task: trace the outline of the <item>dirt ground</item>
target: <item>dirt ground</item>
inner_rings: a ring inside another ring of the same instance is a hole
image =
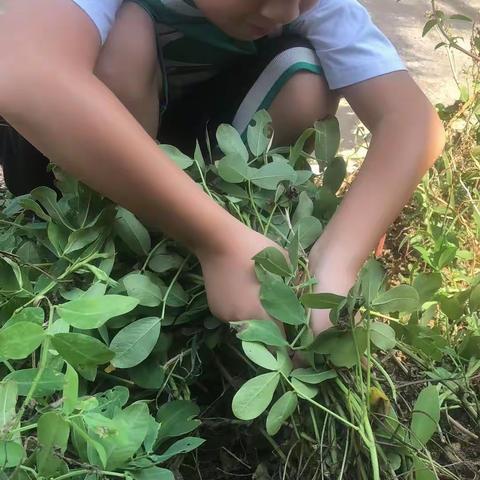
[[[422,31],[431,5],[430,0],[359,0],[369,11],[376,24],[390,39],[394,43],[411,74],[433,103],[446,103],[454,101],[458,96],[458,89],[455,82],[447,53],[445,49],[434,51],[435,46],[440,40],[439,34],[432,32],[422,39]],[[440,0],[437,5],[448,13],[461,13],[480,20],[480,0]],[[358,120],[348,106],[343,101],[339,113],[342,128],[343,142],[343,148],[348,149],[352,148],[354,140],[353,132],[358,124]],[[455,22],[456,33],[467,38],[471,27],[466,22]],[[465,66],[465,55],[454,55],[453,60],[460,79],[462,70]]]

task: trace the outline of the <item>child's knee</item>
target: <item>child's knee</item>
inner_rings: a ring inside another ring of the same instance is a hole
[[[330,90],[324,76],[307,72],[301,72],[292,78],[293,97],[299,106],[301,112],[305,117],[314,121],[319,120],[336,113],[339,99],[338,95]]]
[[[159,74],[157,50],[154,24],[147,12],[138,5],[132,2],[126,2],[118,12],[117,19],[100,53],[95,69],[96,76],[104,83],[125,103],[133,103],[138,100],[142,100],[158,88],[161,79]]]
[[[339,96],[330,90],[324,76],[303,71],[294,75],[285,85],[273,101],[269,109],[277,135],[277,142],[289,143],[293,141],[307,128],[312,126],[314,122],[335,114],[338,108]]]

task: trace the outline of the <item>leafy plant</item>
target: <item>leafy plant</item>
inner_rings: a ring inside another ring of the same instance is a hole
[[[1,478],[61,480],[71,478],[171,479],[189,464],[189,452],[201,455],[204,439],[197,433],[209,407],[208,393],[223,381],[217,373],[209,380],[210,371],[220,371],[235,390],[227,395],[229,422],[252,421],[288,469],[297,473],[321,471],[324,478],[392,479],[415,474],[416,479],[451,474],[429,455],[428,443],[440,427],[440,406],[467,403],[474,413],[473,403],[464,399],[443,374],[444,360],[454,355],[472,378],[478,370],[478,342],[457,331],[455,341],[448,342],[437,325],[431,325],[431,308],[436,305],[445,313],[467,315],[480,306],[477,283],[452,299],[437,274],[415,276],[412,283],[388,289],[382,266],[374,260],[368,261],[348,297],[313,292],[314,280],[309,278],[307,253],[340,202],[336,195],[346,175],[345,161],[337,155],[339,143],[338,122],[331,118],[306,131],[292,148],[271,149],[271,129],[267,112],[260,112],[248,130],[246,145],[234,129],[225,125],[218,130],[219,157],[205,160],[199,148],[192,159],[170,146],[160,146],[217,202],[243,222],[275,240],[289,251],[289,261],[276,249],[266,249],[254,257],[261,292],[260,301],[273,320],[239,322],[230,329],[213,318],[209,312],[198,262],[176,242],[150,232],[130,213],[57,171],[59,192],[41,186],[28,195],[8,200],[0,217],[0,446]],[[400,353],[410,356],[431,375],[410,413],[400,408],[396,386],[382,362]],[[330,309],[334,327],[315,339],[309,327],[310,308]],[[320,174],[315,176],[309,167],[305,144],[313,138]],[[289,462],[283,449],[289,447]]]

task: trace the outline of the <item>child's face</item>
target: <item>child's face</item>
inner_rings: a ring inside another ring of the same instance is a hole
[[[318,0],[195,0],[196,4],[208,19],[231,37],[243,40],[254,40],[269,34],[294,20],[301,14],[315,5]]]

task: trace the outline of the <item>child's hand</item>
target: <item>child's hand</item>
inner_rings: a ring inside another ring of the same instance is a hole
[[[255,275],[253,256],[268,247],[282,248],[266,237],[245,227],[238,231],[232,232],[229,243],[223,251],[215,251],[206,253],[199,252],[198,257],[201,264],[210,309],[215,316],[221,320],[228,322],[255,319],[268,319],[269,317],[261,305],[259,297],[260,285]]]
[[[309,257],[309,267],[311,275],[316,278],[317,282],[314,289],[315,293],[331,293],[346,296],[351,288],[355,284],[356,273],[348,271],[342,263],[336,259],[333,258],[325,251],[313,248]],[[319,334],[332,326],[329,318],[330,310],[325,310],[311,309],[310,324],[315,335]]]

